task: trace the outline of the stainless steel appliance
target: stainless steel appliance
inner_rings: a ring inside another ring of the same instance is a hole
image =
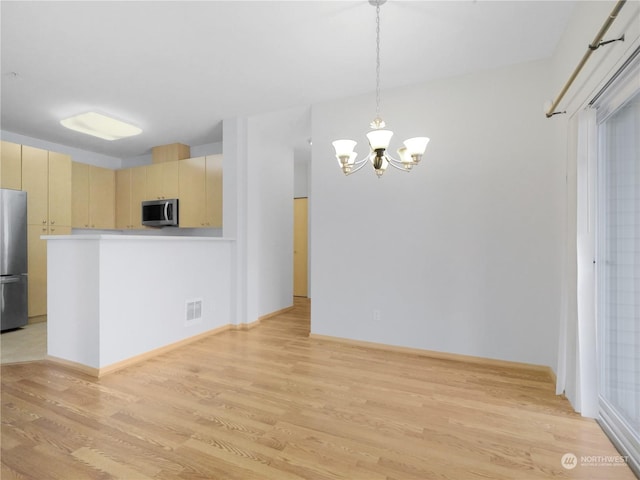
[[[28,315],[27,306],[28,291],[27,280],[27,192],[8,189],[0,189],[0,327],[2,331],[19,327],[27,324]]]
[[[178,199],[164,199],[160,200],[142,201],[142,224],[146,226],[158,227],[169,226],[179,226],[178,217]]]

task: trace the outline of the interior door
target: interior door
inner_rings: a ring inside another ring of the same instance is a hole
[[[308,297],[308,198],[296,198],[294,201],[294,271],[293,292],[294,296]]]

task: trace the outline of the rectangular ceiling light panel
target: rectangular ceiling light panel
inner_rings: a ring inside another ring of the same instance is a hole
[[[67,128],[83,133],[101,138],[107,140],[115,140],[137,135],[143,131],[140,128],[95,112],[88,112],[83,114],[77,115],[60,121],[61,124]]]

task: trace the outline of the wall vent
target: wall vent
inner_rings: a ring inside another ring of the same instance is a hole
[[[185,324],[190,324],[195,323],[201,321],[202,317],[202,299],[197,299],[193,300],[188,300],[186,303],[186,315]]]

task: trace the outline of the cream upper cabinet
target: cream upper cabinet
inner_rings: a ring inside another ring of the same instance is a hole
[[[135,168],[124,169],[116,171],[116,228],[121,229],[139,229],[143,228],[141,221],[141,205],[146,197],[146,175],[147,171],[146,167],[133,167]]]
[[[20,190],[22,189],[22,145],[4,141],[0,141],[0,188]]]
[[[23,145],[22,150],[22,190],[27,191],[27,224],[48,226],[48,151]]]
[[[131,222],[132,228],[137,229],[144,228],[142,224],[141,207],[142,202],[147,199],[147,168],[143,166],[129,169],[131,173]]]
[[[198,157],[180,161],[179,175],[180,227],[187,228],[217,228],[222,227],[222,155],[213,155],[205,157]]]
[[[211,155],[206,157],[206,180],[205,184],[206,202],[206,214],[205,223],[207,227],[222,228],[223,213],[223,154],[218,155]]]
[[[110,229],[115,228],[115,202],[116,190],[115,171],[82,163],[72,162],[72,226],[76,228],[95,228]]]
[[[147,177],[146,200],[163,199],[178,198],[179,194],[179,164],[182,160],[154,164],[146,166]]]
[[[28,225],[50,225],[71,226],[71,200],[72,188],[71,179],[72,173],[70,156],[31,147],[22,146],[22,190],[28,191]]]
[[[72,226],[75,228],[89,228],[89,165],[72,161]]]
[[[206,200],[205,185],[205,179],[206,161],[205,157],[197,157],[179,161],[179,226],[185,228],[204,227],[206,222],[205,205]]]
[[[49,171],[48,184],[49,210],[48,217],[50,226],[71,226],[72,208],[72,164],[70,156],[54,152],[49,152]]]
[[[127,229],[131,228],[131,174],[130,169],[122,169],[116,171],[116,208],[115,225],[117,229]]]
[[[109,229],[115,228],[115,171],[100,167],[90,166],[89,171],[89,212],[90,228]]]

